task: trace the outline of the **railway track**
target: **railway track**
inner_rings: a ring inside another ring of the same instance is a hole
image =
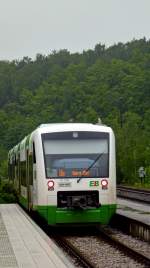
[[[147,256],[141,252],[140,252],[137,250],[126,244],[122,241],[121,241],[114,236],[113,229],[105,228],[107,229],[101,228],[99,228],[100,235],[104,236],[108,241],[108,242],[112,243],[113,246],[118,248],[120,250],[125,254],[128,256],[129,256],[137,261],[142,264],[146,265],[146,267],[150,267],[150,256]]]
[[[95,268],[95,266],[92,262],[89,257],[83,254],[82,253],[77,247],[73,245],[74,244],[63,236],[61,235],[55,235],[53,236],[52,236],[56,243],[61,247],[74,259],[75,265],[75,266],[79,267],[88,268]]]
[[[139,190],[141,189],[135,189],[130,187],[124,186],[117,186],[117,196],[119,197],[128,199],[137,201],[142,202],[149,204],[150,204],[150,190],[144,190],[146,189]]]
[[[53,237],[56,242],[60,246],[72,256],[76,259],[77,267],[93,267],[91,268],[100,267],[150,267],[150,259],[149,257],[125,244],[115,237],[112,231],[108,230],[108,228],[98,228],[93,235],[84,235],[86,234],[80,235],[68,235],[58,234]]]
[[[150,267],[150,248],[148,243],[134,238],[130,236],[131,241],[129,242],[128,236],[124,232],[121,238],[118,229],[116,234],[119,234],[119,239],[115,233],[114,228],[108,227],[86,228],[52,228],[47,225],[39,216],[32,216],[38,225],[63,249],[64,253],[71,259],[73,263],[76,267],[95,268],[101,268],[130,267],[143,268]],[[138,246],[138,250],[135,246],[135,242]]]

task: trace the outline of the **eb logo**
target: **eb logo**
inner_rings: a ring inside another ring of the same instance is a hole
[[[99,186],[99,181],[90,181],[89,184],[90,187]]]

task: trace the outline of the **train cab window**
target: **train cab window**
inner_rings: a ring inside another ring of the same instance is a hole
[[[68,132],[64,133],[51,133],[47,135],[45,134],[42,136],[43,140],[43,147],[45,163],[46,178],[52,177],[57,178],[76,178],[81,176],[87,178],[87,177],[96,178],[100,178],[109,177],[109,133],[87,132],[78,132],[78,135],[76,135],[72,132]]]

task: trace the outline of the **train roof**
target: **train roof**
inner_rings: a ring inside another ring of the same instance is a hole
[[[105,125],[101,125],[88,123],[53,123],[51,124],[43,124],[38,127],[35,131],[37,131],[42,134],[42,133],[57,132],[75,131],[93,131],[102,132],[100,131],[107,132],[111,132],[112,130],[111,128]]]
[[[105,125],[100,124],[84,123],[50,123],[48,124],[42,124],[35,129],[32,133],[27,136],[9,151],[9,157],[12,157],[13,155],[18,153],[22,151],[25,147],[29,148],[31,146],[30,141],[34,135],[40,135],[46,133],[62,132],[75,131],[82,131],[105,132],[109,133],[113,130],[109,127]]]

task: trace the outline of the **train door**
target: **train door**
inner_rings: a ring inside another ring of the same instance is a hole
[[[32,167],[33,165],[32,173],[33,171],[32,176],[33,193],[33,204],[36,205],[37,203],[37,179],[36,164],[36,157],[35,148],[35,144],[33,141],[33,157],[32,162],[33,160],[33,164]]]
[[[27,152],[29,152],[27,148],[26,153],[26,178],[27,192],[27,207],[29,211],[30,209],[30,204],[29,206],[30,202],[30,193],[29,178],[29,153]]]

